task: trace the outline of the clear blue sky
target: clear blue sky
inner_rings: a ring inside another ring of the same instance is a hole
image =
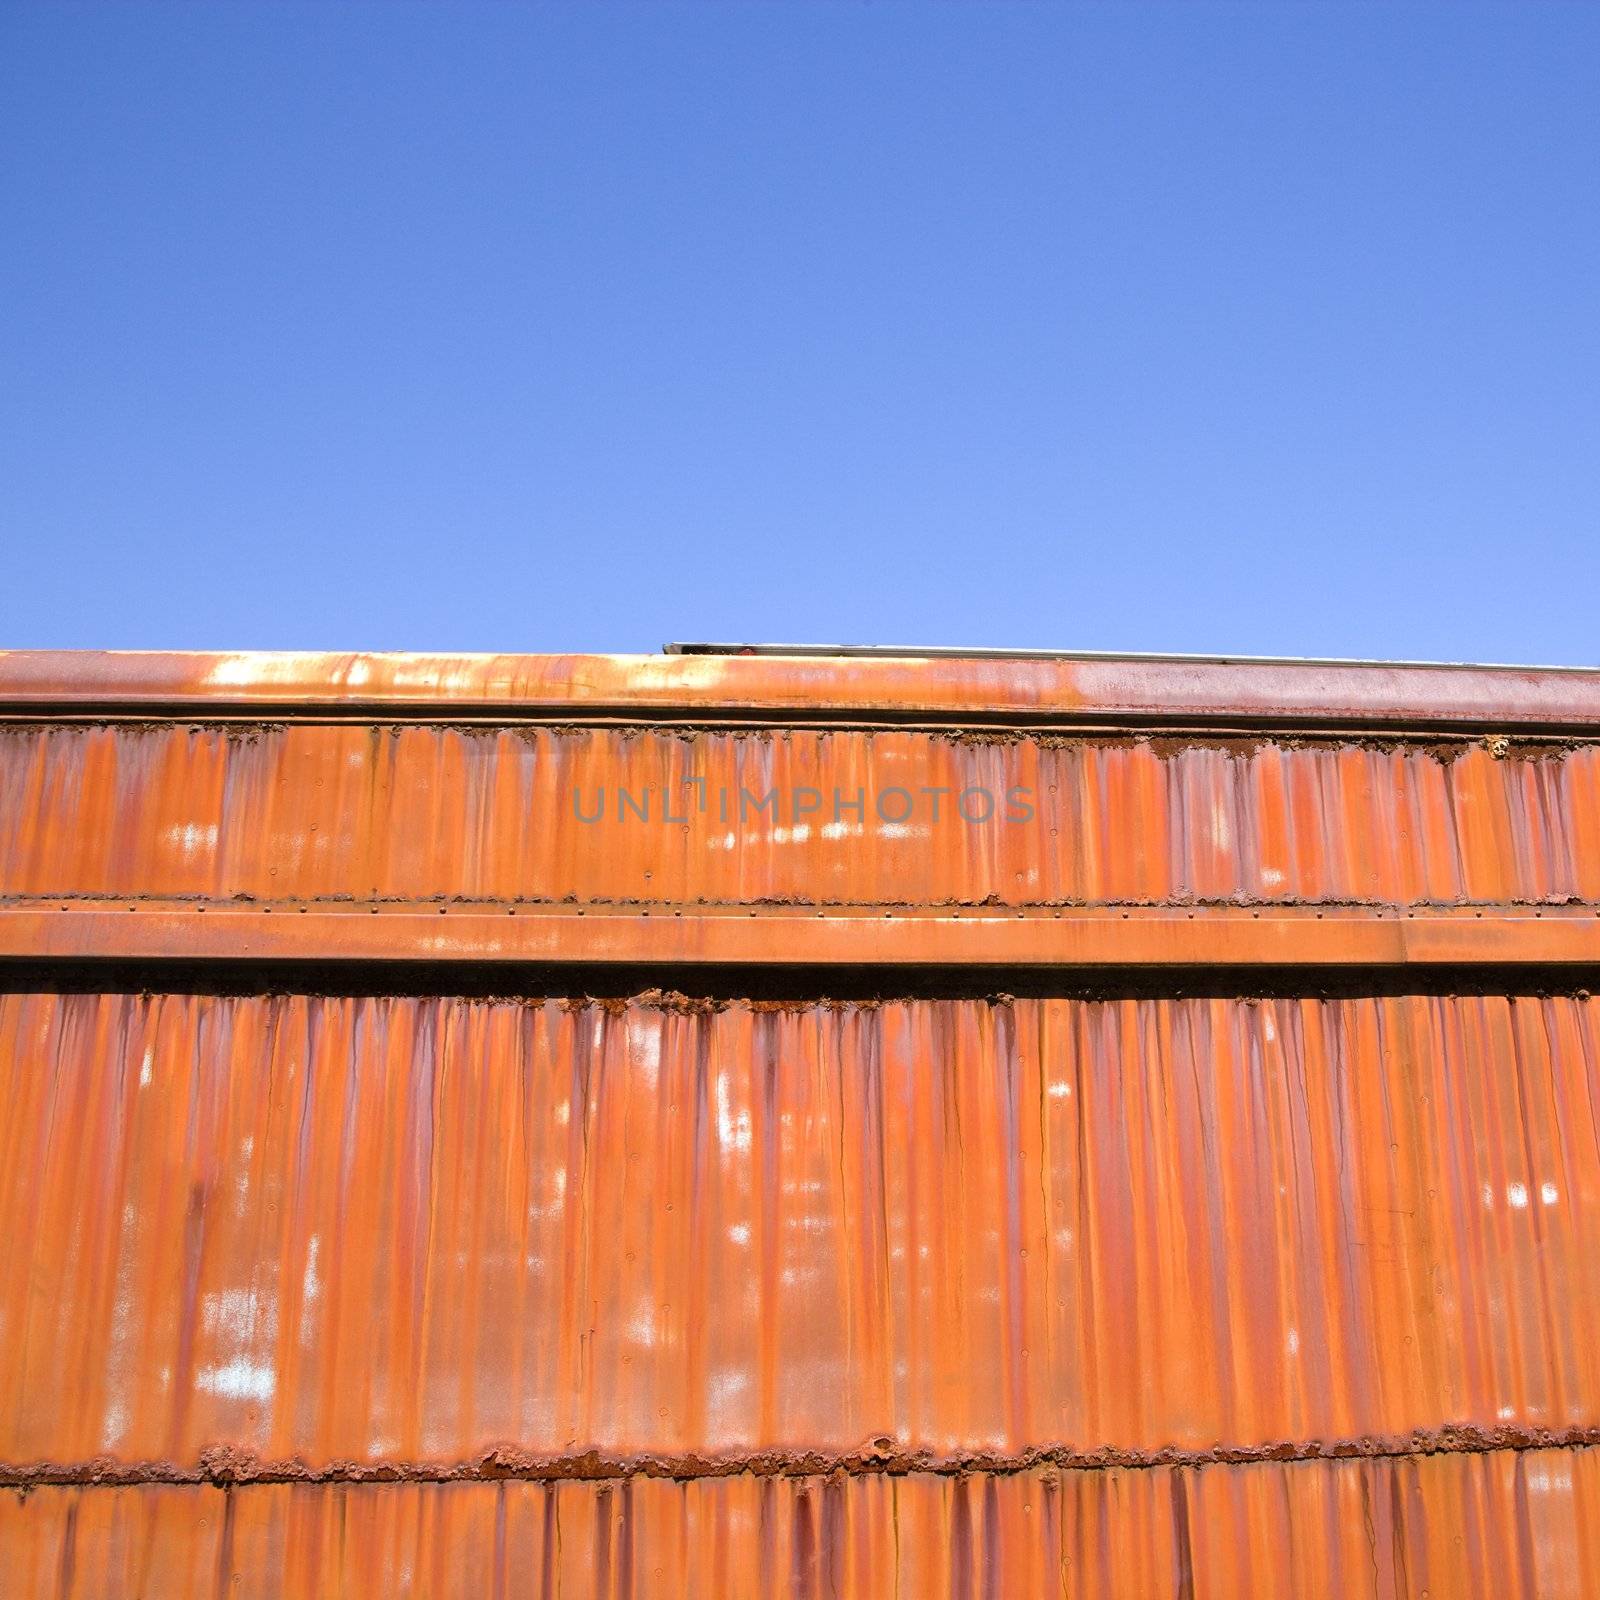
[[[1188,4],[219,5],[0,8],[0,643],[35,646],[650,650],[673,637],[1600,662],[1600,4]]]

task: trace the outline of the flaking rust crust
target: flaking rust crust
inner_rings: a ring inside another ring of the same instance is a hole
[[[529,1482],[609,1482],[639,1477],[685,1482],[738,1476],[799,1479],[870,1476],[1000,1477],[1044,1471],[1107,1472],[1348,1460],[1400,1460],[1438,1455],[1588,1449],[1600,1446],[1600,1426],[1562,1429],[1460,1426],[1418,1431],[1402,1436],[1277,1442],[1249,1447],[1220,1445],[1204,1450],[1168,1449],[1141,1451],[1040,1446],[1020,1453],[904,1451],[885,1438],[852,1453],[761,1451],[729,1456],[585,1453],[542,1457],[509,1444],[492,1447],[473,1460],[457,1462],[395,1462],[335,1461],[314,1467],[299,1461],[269,1461],[232,1446],[209,1446],[192,1467],[166,1461],[122,1462],[103,1457],[77,1463],[35,1463],[0,1467],[0,1487],[24,1491],[44,1486],[210,1485],[219,1487],[279,1484]]]

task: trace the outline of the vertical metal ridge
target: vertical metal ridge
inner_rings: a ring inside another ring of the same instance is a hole
[[[1588,1247],[1600,1206],[1600,1120],[1588,1118],[1600,1001],[1574,996],[948,1001],[673,1010],[646,1003],[6,994],[0,1010],[0,1233],[27,1242],[0,1265],[0,1459],[11,1464],[227,1460],[445,1469],[507,1449],[513,1457],[934,1456],[1257,1454],[1292,1440],[1518,1435],[1600,1426],[1600,1261]]]

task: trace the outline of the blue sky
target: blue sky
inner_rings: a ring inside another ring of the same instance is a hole
[[[1597,662],[1600,642],[1600,4],[836,4],[224,6],[0,7],[0,643],[30,646],[650,650],[671,637]]]

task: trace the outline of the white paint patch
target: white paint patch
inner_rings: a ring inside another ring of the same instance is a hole
[[[711,1374],[708,1386],[708,1400],[712,1408],[721,1410],[741,1400],[749,1386],[748,1374],[736,1368],[730,1368]]]
[[[105,1415],[101,1447],[112,1451],[120,1446],[129,1423],[128,1410],[122,1399],[132,1380],[130,1354],[135,1328],[132,1310],[136,1298],[134,1270],[136,1239],[134,1206],[128,1202],[122,1209],[122,1233],[119,1244],[109,1358],[107,1369],[108,1406]]]
[[[640,1074],[646,1085],[653,1088],[658,1081],[660,1065],[662,1039],[659,1025],[647,1020],[636,1029],[634,1036],[634,1057]]]
[[[1071,1084],[1066,1082],[1057,1082],[1050,1085],[1047,1092],[1049,1098],[1055,1100],[1070,1098],[1073,1092]]]
[[[1507,1185],[1506,1194],[1508,1202],[1513,1208],[1522,1209],[1526,1208],[1528,1201],[1528,1191],[1526,1185],[1520,1182],[1512,1182]]]
[[[1572,1486],[1571,1466],[1564,1463],[1546,1465],[1532,1457],[1533,1463],[1526,1471],[1526,1484],[1531,1492],[1547,1493],[1551,1492],[1570,1493]]]
[[[877,830],[880,837],[888,839],[905,839],[927,837],[931,834],[930,824],[881,822]]]
[[[165,830],[164,838],[168,844],[174,846],[183,856],[192,856],[202,850],[209,850],[215,847],[218,837],[218,826],[214,824],[201,825],[191,823],[174,825]]]
[[[275,1372],[272,1366],[249,1361],[241,1357],[224,1365],[204,1368],[197,1376],[196,1386],[203,1391],[228,1398],[241,1400],[270,1401],[275,1392]]]
[[[103,1435],[103,1448],[112,1449],[121,1442],[128,1425],[128,1415],[126,1407],[118,1400],[113,1400],[108,1407],[105,1416]]]
[[[751,1119],[747,1110],[735,1112],[732,1105],[727,1071],[718,1072],[714,1085],[715,1114],[719,1141],[724,1149],[742,1153],[750,1150],[752,1139]]]
[[[738,1246],[748,1246],[752,1232],[747,1224],[740,1223],[729,1226],[728,1233],[729,1240]]]
[[[302,1346],[309,1347],[313,1341],[316,1307],[320,1298],[321,1285],[318,1271],[319,1237],[313,1233],[308,1242],[307,1256],[302,1285],[302,1306],[300,1328],[300,1338]]]
[[[247,1136],[241,1141],[240,1152],[240,1166],[235,1182],[236,1208],[242,1216],[248,1200],[251,1175],[249,1165],[253,1152],[253,1136]]]
[[[1559,1198],[1559,1194],[1556,1185],[1547,1181],[1542,1184],[1540,1193],[1542,1203],[1547,1206],[1556,1204]]]
[[[264,1306],[254,1289],[228,1289],[203,1296],[201,1312],[202,1326],[211,1333],[230,1337],[241,1344],[253,1338],[258,1325],[262,1326],[270,1338],[275,1331],[276,1321],[275,1308],[269,1301]]]

